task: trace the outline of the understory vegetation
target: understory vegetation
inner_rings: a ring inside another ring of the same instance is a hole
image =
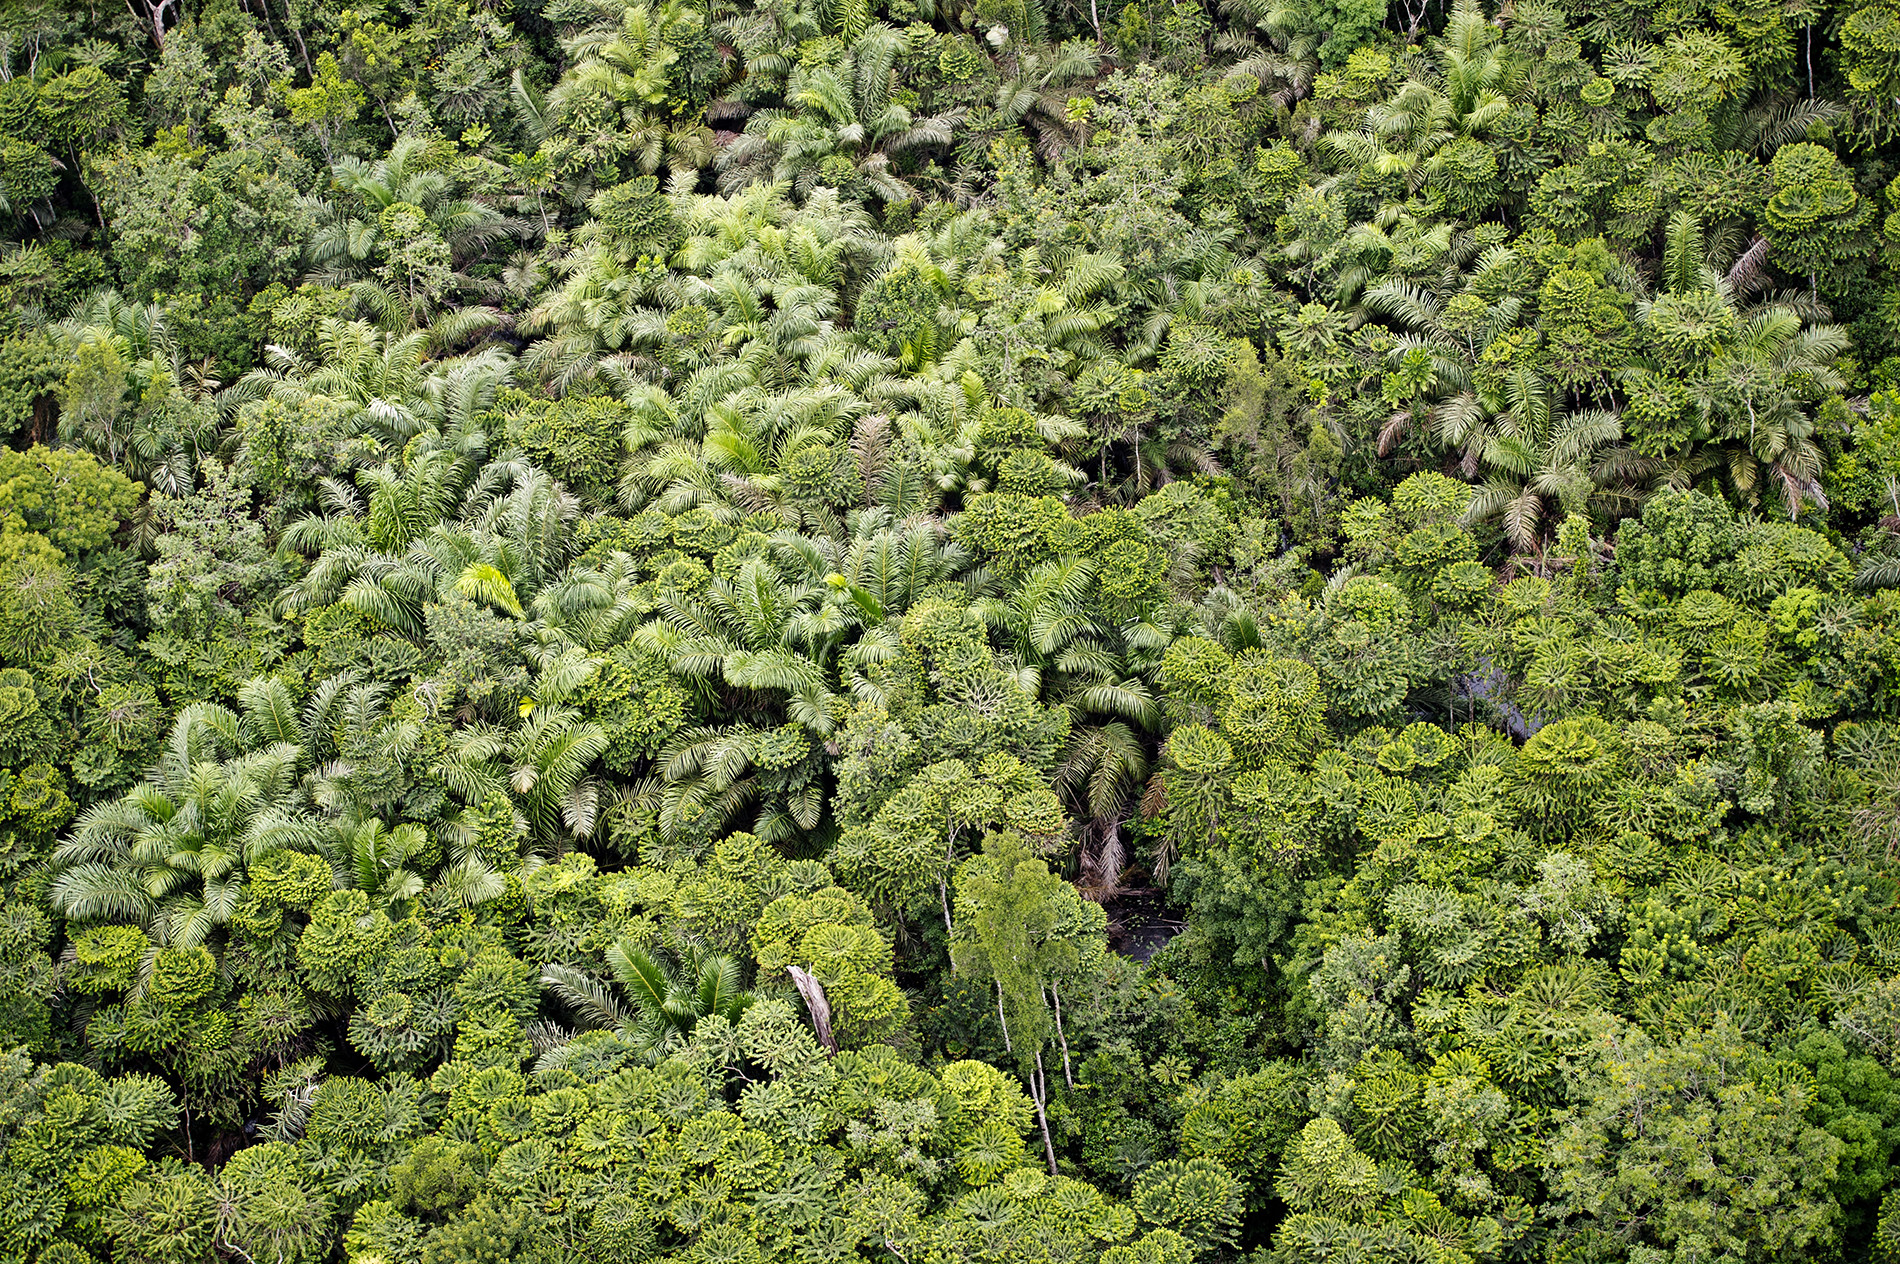
[[[1721,1264],[1900,1258],[1900,4],[1882,0],[788,0],[10,0],[0,16],[0,1264]]]

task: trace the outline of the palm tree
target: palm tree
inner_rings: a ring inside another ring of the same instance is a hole
[[[67,318],[51,328],[56,343],[70,358],[96,366],[90,388],[67,395],[56,429],[61,442],[82,446],[158,491],[178,496],[193,486],[201,460],[224,451],[227,437],[221,432],[219,412],[207,402],[218,383],[207,376],[210,365],[184,362],[162,306],[126,302],[115,289],[103,288],[89,293]]]
[[[212,703],[193,703],[181,711],[159,763],[132,792],[91,810],[51,858],[53,907],[77,922],[136,922],[162,947],[194,947],[209,940],[237,912],[251,865],[273,852],[305,852],[329,862],[337,890],[363,889],[379,907],[397,907],[417,898],[461,908],[501,895],[505,881],[478,858],[454,847],[449,867],[435,866],[435,847],[423,825],[384,825],[352,787],[352,765],[335,749],[338,732],[368,739],[383,751],[374,762],[379,769],[402,763],[417,739],[413,727],[388,717],[383,689],[343,673],[323,680],[301,716],[283,681],[263,676],[239,686],[237,714]]]
[[[458,257],[496,240],[518,235],[522,228],[481,203],[455,196],[449,176],[427,162],[429,141],[416,135],[399,136],[385,156],[372,162],[348,156],[337,162],[331,170],[337,189],[358,199],[355,207],[343,202],[318,201],[314,207],[321,221],[308,248],[321,278],[331,283],[359,280],[381,241],[380,213],[402,205],[417,208]]]
[[[889,509],[875,508],[852,513],[846,521],[847,534],[833,538],[809,538],[786,531],[774,539],[777,555],[782,561],[802,563],[809,581],[830,583],[836,575],[871,626],[899,615],[921,598],[931,586],[952,578],[968,566],[969,554],[948,535],[941,520],[917,517],[897,523]]]
[[[777,745],[775,730],[755,724],[700,725],[677,732],[660,752],[659,825],[662,838],[669,842],[726,829],[749,807],[757,808],[749,831],[769,842],[788,843],[816,829],[821,821],[824,804],[822,784],[814,778],[790,793],[769,794],[761,768],[768,750]]]
[[[1759,238],[1734,257],[1720,233],[1711,241],[1691,214],[1673,216],[1666,239],[1662,293],[1636,306],[1650,352],[1623,373],[1626,387],[1647,373],[1683,383],[1689,424],[1684,441],[1664,451],[1652,443],[1644,454],[1617,453],[1619,467],[1650,485],[1686,485],[1698,472],[1720,470],[1743,497],[1758,498],[1766,484],[1793,518],[1809,502],[1826,507],[1819,483],[1823,457],[1814,437],[1816,404],[1847,386],[1837,363],[1849,346],[1845,330],[1827,322],[1828,313],[1804,292],[1769,293],[1750,303],[1747,296],[1765,289],[1766,241]]]
[[[646,618],[650,609],[650,598],[640,561],[624,553],[615,553],[592,566],[574,565],[563,571],[560,577],[537,594],[532,607],[534,619],[549,633],[564,642],[594,652],[605,652],[627,641]]]
[[[1534,370],[1508,376],[1504,388],[1503,409],[1488,417],[1489,429],[1482,437],[1448,428],[1445,437],[1476,451],[1479,465],[1489,476],[1479,488],[1464,516],[1472,524],[1499,519],[1515,552],[1531,552],[1549,527],[1554,511],[1582,512],[1598,488],[1597,451],[1622,439],[1622,425],[1616,414],[1606,409],[1564,410],[1553,401],[1550,386]]]
[[[525,333],[550,335],[538,340],[526,355],[527,367],[564,389],[615,357],[621,364],[659,367],[653,354],[668,341],[667,316],[687,304],[685,293],[674,274],[622,259],[605,244],[592,242],[560,263],[566,280],[524,316],[520,326]]]
[[[1407,193],[1415,193],[1429,180],[1440,179],[1449,198],[1476,207],[1488,203],[1488,190],[1458,163],[1469,154],[1496,163],[1482,147],[1458,143],[1473,141],[1510,112],[1511,72],[1499,46],[1499,32],[1477,5],[1461,2],[1451,15],[1444,35],[1432,43],[1438,76],[1410,79],[1390,101],[1370,106],[1361,134],[1338,133],[1326,139],[1350,157],[1355,167],[1369,168],[1381,175],[1403,177]]]
[[[676,671],[690,678],[721,678],[736,688],[780,691],[789,694],[791,716],[821,736],[832,730],[832,697],[826,675],[819,663],[797,652],[810,644],[803,620],[823,603],[823,590],[816,584],[788,582],[767,559],[753,558],[743,563],[732,579],[715,579],[702,598],[676,592],[663,599],[661,619],[647,626],[642,639],[667,655]]]
[[[1521,300],[1511,296],[1473,313],[1468,302],[1453,304],[1476,282],[1510,274],[1519,261],[1510,249],[1496,245],[1478,252],[1476,240],[1451,234],[1447,224],[1418,257],[1435,256],[1441,269],[1437,276],[1388,275],[1363,288],[1356,310],[1388,320],[1398,329],[1385,362],[1388,383],[1398,382],[1406,393],[1379,432],[1378,451],[1384,456],[1426,418],[1434,441],[1457,452],[1464,477],[1485,479],[1466,513],[1470,523],[1502,519],[1506,535],[1517,552],[1531,550],[1546,529],[1554,506],[1577,512],[1628,467],[1621,451],[1601,452],[1622,439],[1622,422],[1612,409],[1571,409],[1531,355],[1499,359],[1478,373],[1479,354],[1505,340],[1524,314]],[[1349,267],[1341,272],[1342,291],[1371,279],[1374,270]],[[1403,267],[1406,250],[1387,252],[1389,263]]]
[[[835,66],[798,66],[792,72],[785,91],[786,106],[755,113],[743,133],[718,158],[720,188],[731,191],[761,180],[785,181],[802,197],[819,185],[837,187],[854,182],[882,201],[904,201],[918,197],[918,191],[897,169],[901,157],[926,146],[949,146],[960,110],[921,119],[893,100],[896,60],[905,47],[905,34],[879,24],[861,34]]]
[[[524,331],[551,334],[528,353],[528,366],[563,387],[591,374],[607,375],[630,404],[659,380],[674,385],[688,416],[747,386],[770,393],[805,385],[818,362],[845,358],[851,350],[833,326],[855,281],[881,260],[890,249],[860,206],[844,204],[832,190],[816,190],[800,208],[788,202],[782,184],[754,185],[731,197],[674,197],[673,204],[687,231],[668,270],[635,263],[596,241],[579,249],[562,265],[568,279],[523,319]],[[702,331],[688,341],[668,326],[676,314],[704,322]],[[841,376],[865,375],[865,365],[840,362]]]
[[[281,536],[284,547],[313,557],[309,570],[279,599],[282,610],[313,610],[338,600],[419,643],[425,639],[427,606],[460,596],[520,621],[538,589],[558,577],[569,556],[580,502],[551,476],[511,452],[492,457],[482,419],[512,364],[504,357],[487,352],[423,369],[413,336],[399,337],[340,323],[324,332],[339,354],[319,369],[254,375],[240,386],[298,399],[332,390],[355,407],[354,422],[381,450],[402,446],[404,459],[359,470],[355,487],[338,477],[320,483],[320,511],[290,524]]]
[[[1711,419],[1713,436],[1722,443],[1730,480],[1743,495],[1756,496],[1764,482],[1774,489],[1790,517],[1796,517],[1806,501],[1827,508],[1819,481],[1825,458],[1814,437],[1813,405],[1830,393],[1846,390],[1846,380],[1836,362],[1850,348],[1846,330],[1834,325],[1808,326],[1795,307],[1776,305],[1747,314],[1739,324],[1733,341],[1692,388],[1695,409]]]
[[[972,604],[971,610],[1002,639],[1004,658],[1014,664],[1031,692],[1038,692],[1044,671],[1072,647],[1087,650],[1098,646],[1107,633],[1089,601],[1095,576],[1094,562],[1069,554],[1040,565],[1009,589],[1006,596],[983,596]]]
[[[688,954],[677,970],[668,968],[663,960],[625,939],[608,946],[605,955],[611,982],[619,985],[619,996],[605,979],[563,963],[548,963],[542,971],[542,985],[565,1005],[582,1029],[614,1029],[654,1064],[682,1047],[701,1019],[715,1015],[735,1024],[752,1002],[752,995],[742,989],[739,964],[727,956],[696,951]]]
[[[1120,719],[1076,729],[1056,775],[1056,783],[1085,825],[1078,886],[1086,896],[1101,901],[1112,898],[1120,890],[1120,877],[1126,861],[1126,850],[1121,838],[1121,825],[1138,790],[1146,784],[1151,767],[1147,736]]]
[[[399,137],[386,156],[373,162],[345,156],[332,167],[335,186],[345,197],[334,200],[315,196],[308,203],[318,225],[308,248],[316,281],[349,288],[360,306],[375,313],[390,328],[413,329],[434,323],[442,289],[466,285],[462,270],[491,242],[527,235],[528,226],[470,198],[457,196],[447,175],[427,162],[429,142],[418,136]],[[452,314],[434,335],[443,346],[499,326],[500,314],[473,307]],[[427,282],[408,258],[418,237],[441,243],[443,276]]]
[[[512,797],[533,835],[545,846],[561,851],[570,839],[591,839],[600,820],[605,794],[588,770],[609,745],[607,732],[567,704],[567,699],[597,671],[598,663],[571,649],[543,663],[530,698],[522,703],[520,722],[512,727],[480,721],[453,734],[449,757],[437,768],[445,784],[467,803],[479,803],[495,793]]]
[[[592,25],[562,41],[564,53],[576,60],[549,95],[544,110],[534,112],[548,130],[561,132],[577,141],[576,165],[601,166],[630,155],[640,171],[651,174],[664,165],[674,172],[695,172],[711,160],[716,145],[712,131],[693,112],[677,113],[670,108],[681,98],[692,98],[691,85],[679,81],[693,67],[681,65],[681,50],[703,35],[704,17],[684,0],[667,0],[656,9],[642,2],[625,5],[618,21]]]
[[[486,445],[475,422],[493,403],[495,392],[513,379],[514,361],[505,349],[491,346],[469,356],[431,360],[431,340],[426,332],[394,333],[377,329],[363,321],[325,320],[318,326],[314,359],[275,344],[265,347],[265,367],[254,370],[219,394],[219,403],[229,411],[253,399],[273,397],[295,406],[310,400],[334,401],[343,407],[345,424],[355,433],[372,439],[384,452],[399,450],[426,428],[433,427],[467,441]]]
[[[1089,560],[1065,555],[1036,568],[1005,597],[981,597],[970,608],[1005,642],[1001,656],[1023,688],[1070,712],[1073,729],[1055,781],[1082,826],[1081,885],[1093,898],[1108,899],[1116,892],[1126,856],[1119,831],[1137,790],[1148,777],[1152,747],[1162,721],[1151,679],[1167,646],[1181,630],[1143,610],[1118,623],[1105,616],[1095,592],[1096,565]]]
[[[159,946],[193,947],[203,943],[232,918],[242,900],[247,865],[278,850],[319,851],[325,825],[312,811],[299,777],[306,763],[301,731],[282,681],[252,682],[243,689],[243,715],[208,702],[192,703],[179,712],[159,763],[128,794],[90,809],[50,859],[54,877],[48,896],[54,908],[72,921],[129,921],[145,927]]]
[[[371,818],[359,824],[339,826],[319,846],[337,874],[339,887],[353,887],[370,895],[373,906],[393,910],[422,895],[427,887],[427,876],[413,867],[415,861],[431,852],[433,844],[425,827],[410,822],[390,828],[380,819]]]
[[[750,805],[758,805],[752,831],[768,841],[788,841],[818,828],[825,803],[819,744],[831,739],[845,711],[838,691],[849,653],[841,652],[861,630],[882,624],[885,612],[869,591],[830,571],[820,581],[795,578],[797,570],[824,564],[823,554],[811,546],[795,547],[789,534],[779,536],[779,546],[796,560],[783,570],[767,557],[750,557],[731,578],[716,578],[703,594],[664,594],[660,615],[635,634],[637,644],[667,660],[676,674],[695,684],[707,705],[731,719],[681,730],[661,753],[661,829],[670,838],[687,829],[724,826]],[[785,726],[768,720],[760,711],[781,708]],[[785,724],[804,730],[803,739],[792,739]]]
[[[1012,55],[1013,67],[998,87],[994,102],[995,117],[1012,126],[1027,126],[1036,139],[1036,149],[1046,161],[1054,161],[1063,150],[1074,148],[1086,139],[1085,126],[1069,117],[1069,104],[1073,87],[1095,78],[1100,65],[1100,55],[1095,45],[1074,39],[1057,46],[1044,46]]]
[[[171,355],[174,344],[164,308],[157,303],[139,304],[127,302],[115,289],[101,288],[91,292],[75,306],[67,319],[54,326],[54,332],[69,345],[87,337],[107,337],[113,340],[126,361],[161,363]]]
[[[348,486],[331,479],[324,488],[328,512],[292,523],[282,536],[285,548],[317,554],[305,576],[279,599],[284,610],[311,610],[339,601],[420,644],[426,637],[426,606],[459,595],[519,620],[542,583],[556,577],[571,545],[568,529],[578,513],[578,501],[546,473],[512,460],[478,465],[447,448],[422,445],[403,469],[385,466],[363,471],[358,479],[369,493],[367,506]]]
[[[1459,306],[1455,317],[1446,310],[1452,299],[1472,290],[1487,295],[1508,287],[1521,261],[1515,249],[1506,245],[1481,246],[1470,234],[1456,233],[1449,237],[1433,237],[1431,255],[1415,249],[1406,252],[1424,265],[1404,274],[1393,272],[1370,282],[1360,295],[1354,314],[1388,319],[1401,334],[1400,354],[1414,346],[1428,347],[1436,358],[1454,352],[1465,376],[1486,346],[1520,322],[1526,312],[1522,296],[1510,293],[1484,301],[1475,311],[1469,300]],[[1450,379],[1460,378],[1461,372],[1441,370]]]
[[[1325,33],[1296,30],[1290,18],[1293,11],[1281,0],[1221,0],[1221,13],[1227,20],[1215,34],[1214,49],[1234,56],[1228,77],[1253,76],[1264,89],[1271,89],[1268,100],[1289,113],[1295,104],[1310,91],[1319,71],[1317,52]]]

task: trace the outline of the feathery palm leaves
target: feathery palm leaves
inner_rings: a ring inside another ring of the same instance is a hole
[[[146,926],[158,944],[189,948],[204,942],[232,917],[240,904],[247,865],[275,850],[315,851],[323,834],[321,820],[310,813],[299,782],[305,759],[300,736],[281,682],[248,684],[243,716],[211,703],[192,703],[179,713],[158,765],[128,794],[90,809],[50,859],[55,874],[48,897],[61,914],[76,921],[127,921]]]
[[[948,147],[960,111],[920,119],[894,100],[895,62],[905,47],[905,33],[877,24],[861,34],[836,66],[798,66],[792,72],[785,91],[786,106],[755,113],[742,135],[719,156],[720,186],[731,191],[764,179],[787,182],[801,197],[817,186],[855,182],[882,201],[903,201],[917,196],[918,190],[902,172],[901,158],[908,152],[931,146]]]
[[[623,939],[609,946],[605,954],[610,982],[564,963],[551,963],[543,968],[542,985],[561,1002],[584,1029],[614,1029],[656,1064],[683,1044],[703,1017],[717,1016],[735,1024],[753,1000],[742,988],[740,969],[734,959],[718,954],[696,953],[687,957],[676,972],[663,959]]]

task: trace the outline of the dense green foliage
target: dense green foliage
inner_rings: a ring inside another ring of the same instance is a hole
[[[1480,1264],[1726,1264],[1900,1260],[1900,8],[1891,3],[1143,0],[10,0],[0,29],[0,1264]]]

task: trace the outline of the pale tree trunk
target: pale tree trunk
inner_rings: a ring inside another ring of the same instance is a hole
[[[805,1001],[811,1014],[817,1038],[830,1054],[835,1055],[839,1050],[831,1026],[831,1013],[827,998],[821,984],[812,973],[798,966],[789,966],[788,972],[801,996]]]
[[[1050,991],[1053,1001],[1055,1026],[1062,1052],[1065,1082],[1072,1091],[1075,1086],[1071,1068],[1071,1059],[1063,1024],[1059,992],[1053,980],[1050,985]]]
[[[177,4],[179,0],[140,0],[151,27],[156,45],[162,56],[165,45],[165,15]],[[132,0],[126,0],[136,19],[139,15],[139,9],[133,6]]]
[[[1046,1074],[1043,1068],[1040,1049],[1035,1052],[1036,1073],[1031,1079],[1032,1097],[1035,1106],[1044,1143],[1049,1175],[1057,1175],[1057,1164],[1050,1130],[1046,1114],[1047,1086]]]
[[[1011,1041],[1003,1004],[1003,995],[999,979],[996,985],[997,991],[997,1001],[998,1013],[1007,1052],[1013,1053],[1013,1046]]]

